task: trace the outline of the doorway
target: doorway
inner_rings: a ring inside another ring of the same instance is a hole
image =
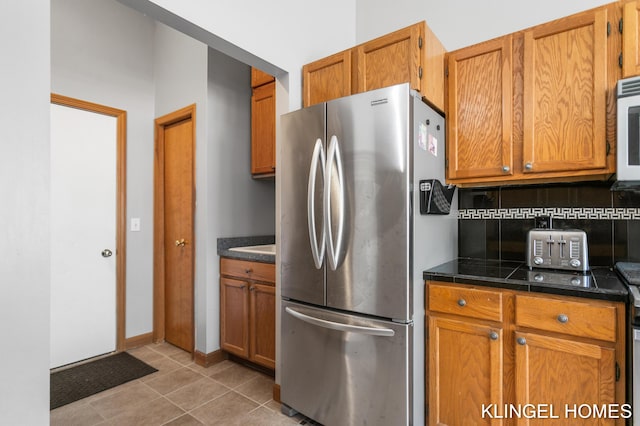
[[[51,301],[50,328],[51,334],[50,369],[124,349],[125,319],[125,281],[126,155],[126,111],[58,95],[51,94]]]
[[[195,127],[195,104],[155,119],[154,209],[154,341],[163,340],[191,353],[194,351],[194,262],[195,256],[194,233],[195,191],[194,178]]]

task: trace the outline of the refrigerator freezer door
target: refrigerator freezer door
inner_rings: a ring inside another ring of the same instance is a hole
[[[283,403],[325,425],[410,425],[411,401],[410,378],[412,374],[410,358],[411,350],[411,324],[401,324],[342,314],[290,302],[282,301],[282,340],[281,399]]]
[[[283,115],[281,121],[283,132],[281,155],[282,159],[279,171],[281,178],[281,229],[280,247],[282,295],[284,297],[320,305],[325,304],[324,268],[324,236],[323,217],[324,161],[326,148],[325,127],[325,104],[319,104],[308,108]]]
[[[411,319],[409,246],[410,242],[410,182],[411,170],[409,136],[410,93],[408,85],[404,84],[335,100],[327,103],[327,139],[329,143],[326,161],[326,181],[331,184],[325,188],[325,219],[327,234],[327,306],[348,311],[407,321]]]

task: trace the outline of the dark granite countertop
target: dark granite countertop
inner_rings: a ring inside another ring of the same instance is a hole
[[[626,287],[614,271],[608,267],[592,267],[587,286],[578,286],[567,284],[545,283],[537,282],[534,278],[537,271],[531,271],[524,262],[490,260],[467,258],[459,258],[424,271],[423,276],[425,280],[495,287],[514,290],[554,294],[626,302],[628,298],[628,292]]]
[[[275,263],[275,255],[271,255],[255,253],[250,253],[234,251],[229,250],[230,248],[239,247],[268,244],[275,244],[275,236],[269,236],[234,237],[226,238],[217,238],[217,252],[219,256],[224,257],[243,260],[267,263]]]

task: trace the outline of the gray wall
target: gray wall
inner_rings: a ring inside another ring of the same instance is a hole
[[[196,104],[196,285],[196,349],[206,353],[219,348],[218,265],[216,238],[275,233],[275,188],[273,182],[253,181],[250,176],[250,75],[248,66],[209,49],[206,45],[153,20],[113,0],[52,0],[52,92],[126,110],[128,115],[127,186],[128,222],[132,216],[141,218],[141,232],[127,231],[127,266],[126,337],[132,337],[153,331],[153,179],[154,119],[189,105]]]
[[[250,70],[248,66],[209,48],[208,63],[208,136],[205,156],[207,163],[207,185],[205,197],[207,225],[205,229],[207,244],[203,268],[207,268],[201,289],[206,293],[206,322],[215,326],[206,328],[207,353],[219,348],[219,262],[216,249],[216,240],[220,237],[261,235],[275,235],[275,180],[253,180],[250,174],[251,106]]]
[[[49,89],[50,85],[49,38],[50,13],[48,0],[12,0],[0,2],[0,15],[5,18],[0,26],[0,67],[2,77],[0,81],[0,127],[4,130],[0,147],[0,270],[2,295],[0,299],[0,331],[3,351],[0,366],[0,423],[18,425],[43,425],[49,422],[49,285],[50,278],[49,221]]]
[[[207,164],[205,157],[207,150],[207,46],[158,22],[156,26],[155,50],[156,116],[161,116],[192,104],[196,104],[195,169],[196,200],[195,223],[195,286],[194,290],[196,349],[205,353],[206,310],[207,304],[203,297],[206,292],[205,271],[207,267],[206,261],[208,248],[204,236],[207,232],[208,220],[206,213],[206,202],[203,198],[207,192]],[[217,326],[218,322],[209,324],[212,327]]]
[[[152,328],[153,238],[153,142],[154,98],[155,94],[153,52],[155,29],[154,21],[112,0],[51,0],[51,82],[52,92],[121,109],[127,112],[127,223],[131,217],[141,218],[141,232],[132,232],[127,229],[126,290],[126,336],[130,337],[150,332]]]
[[[282,94],[288,98],[293,110],[301,107],[301,69],[303,64],[353,46],[355,40],[356,0],[326,0],[313,2],[296,0],[279,0],[275,2],[267,2],[260,0],[246,0],[242,2],[200,0],[186,1],[164,0],[118,0],[172,27],[189,34],[208,45],[244,63],[254,66],[266,65],[265,71],[277,73],[276,78],[288,72],[292,77],[288,92]]]

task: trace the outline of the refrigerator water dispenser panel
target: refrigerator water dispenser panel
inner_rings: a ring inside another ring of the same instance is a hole
[[[444,186],[438,179],[419,180],[420,202],[420,213],[424,215],[428,214],[445,215],[450,213],[451,204],[455,190],[455,185],[448,185]]]

